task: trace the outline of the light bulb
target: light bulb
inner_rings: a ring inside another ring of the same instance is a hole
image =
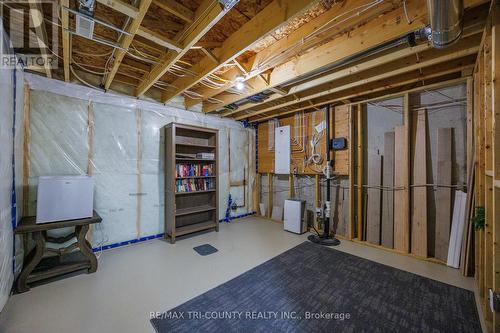
[[[235,85],[236,89],[241,91],[242,90],[244,89],[244,83],[240,81],[237,81]]]

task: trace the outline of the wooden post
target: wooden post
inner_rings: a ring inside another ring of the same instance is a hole
[[[253,209],[256,213],[261,214],[260,210],[261,192],[261,175],[262,174],[258,173],[255,176],[255,184],[253,190]]]
[[[364,147],[364,139],[363,108],[363,104],[358,104],[357,107],[357,172],[357,236],[358,240],[363,240],[363,206],[363,159],[364,155],[363,151]]]
[[[492,238],[493,202],[493,176],[492,132],[493,128],[492,121],[493,117],[492,110],[492,99],[491,82],[492,78],[491,47],[492,38],[491,33],[491,26],[487,24],[486,29],[486,34],[483,47],[484,53],[483,59],[484,63],[483,69],[484,73],[483,89],[484,107],[483,106],[484,114],[484,140],[485,172],[484,179],[485,199],[484,203],[486,220],[485,218],[484,239],[484,295],[483,304],[485,311],[485,317],[487,321],[493,321],[492,313],[489,309],[489,291],[493,286],[493,263],[492,258],[493,242]]]
[[[397,250],[410,253],[410,177],[411,173],[410,160],[410,130],[411,126],[410,107],[410,97],[407,92],[404,96],[403,109],[404,107],[404,125],[395,128],[395,156],[394,177],[394,183],[397,189],[394,195],[394,248]]]
[[[294,176],[291,172],[289,175],[289,199],[294,198],[295,194],[294,181]]]
[[[273,174],[269,173],[267,174],[268,178],[268,205],[267,214],[268,218],[271,218],[272,214],[273,202]]]
[[[493,124],[492,131],[492,154],[493,174],[494,188],[493,192],[492,225],[492,237],[493,243],[492,247],[493,259],[493,288],[496,293],[500,292],[500,5],[497,0],[492,7],[492,37],[491,52],[492,64],[491,69],[492,87],[492,120]],[[500,333],[500,315],[498,311],[493,313],[493,332]]]
[[[349,220],[348,235],[349,239],[354,239],[355,221],[355,188],[354,184],[355,180],[354,155],[354,130],[355,125],[354,120],[355,116],[354,111],[354,107],[350,105],[349,110],[349,135],[348,139],[349,159],[348,163],[349,191]]]

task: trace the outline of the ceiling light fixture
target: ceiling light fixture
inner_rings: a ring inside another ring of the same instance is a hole
[[[243,90],[245,86],[243,80],[244,82],[244,77],[240,76],[239,76],[237,77],[236,77],[235,81],[235,85],[236,89],[241,91],[242,90]]]

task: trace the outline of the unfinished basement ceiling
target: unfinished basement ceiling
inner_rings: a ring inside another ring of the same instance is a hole
[[[201,104],[203,112],[214,113],[239,120],[261,121],[287,113],[316,109],[328,103],[341,104],[363,99],[378,94],[370,87],[380,83],[367,77],[376,77],[391,82],[383,92],[412,88],[430,82],[439,82],[460,77],[470,69],[480,41],[479,33],[484,26],[488,5],[484,0],[465,0],[465,30],[461,41],[453,46],[455,53],[448,50],[433,50],[426,40],[416,39],[417,46],[412,49],[404,37],[428,25],[426,2],[422,0],[394,1],[367,0],[281,1],[264,0],[260,1],[242,0],[226,11],[221,6],[222,1],[202,0],[177,1],[172,0],[110,1],[98,0],[95,5],[94,18],[117,28],[114,29],[96,23],[92,40],[67,31],[76,31],[75,13],[78,9],[78,2],[72,0],[58,9],[60,20],[58,47],[53,53],[52,29],[59,25],[51,19],[51,6],[43,6],[49,50],[59,58],[58,69],[30,68],[25,69],[61,80],[77,82],[101,89],[116,91],[133,96],[152,98],[160,102],[168,102],[177,96],[182,96],[188,109]],[[371,59],[374,65],[358,68],[354,66]],[[11,19],[9,15],[4,15],[5,26],[9,29]],[[400,41],[383,48],[379,46],[393,40]],[[236,81],[243,81],[243,85],[235,89]],[[394,65],[397,69],[386,73]]]

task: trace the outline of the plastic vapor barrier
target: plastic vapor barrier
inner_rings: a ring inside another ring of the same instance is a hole
[[[247,204],[232,211],[231,215],[245,214],[252,210],[251,197],[255,167],[253,154],[248,151],[249,145],[254,145],[253,130],[244,128],[239,122],[175,108],[151,102],[103,92],[76,85],[32,75],[26,75],[31,90],[30,143],[30,173],[29,177],[30,189],[29,204],[32,215],[36,206],[36,185],[38,177],[44,175],[91,174],[95,179],[95,194],[94,207],[104,220],[101,224],[93,227],[92,242],[94,247],[122,242],[164,233],[164,138],[160,128],[171,122],[175,122],[219,129],[219,219],[225,218],[229,194],[233,189],[230,185],[232,173],[240,181],[245,173],[246,186],[234,187],[234,195],[239,198],[237,203],[242,203],[244,190]],[[231,171],[229,165],[229,145],[231,145]]]
[[[12,204],[20,199],[19,196],[13,200],[13,193],[14,173],[16,179],[16,193],[21,193],[22,189],[17,184],[23,184],[18,181],[22,176],[22,133],[20,129],[22,124],[23,92],[22,88],[23,72],[10,69],[0,69],[0,100],[2,104],[0,114],[0,310],[3,308],[8,299],[15,276],[14,272],[18,272],[23,260],[14,260],[14,243],[13,228],[19,219],[20,213],[17,207]],[[9,42],[1,40],[3,51],[8,50]],[[17,238],[15,245],[18,249],[21,242]],[[22,258],[22,250],[19,250],[19,259]],[[0,28],[3,32],[3,26],[0,22]],[[14,160],[16,162],[14,171],[13,166]]]

